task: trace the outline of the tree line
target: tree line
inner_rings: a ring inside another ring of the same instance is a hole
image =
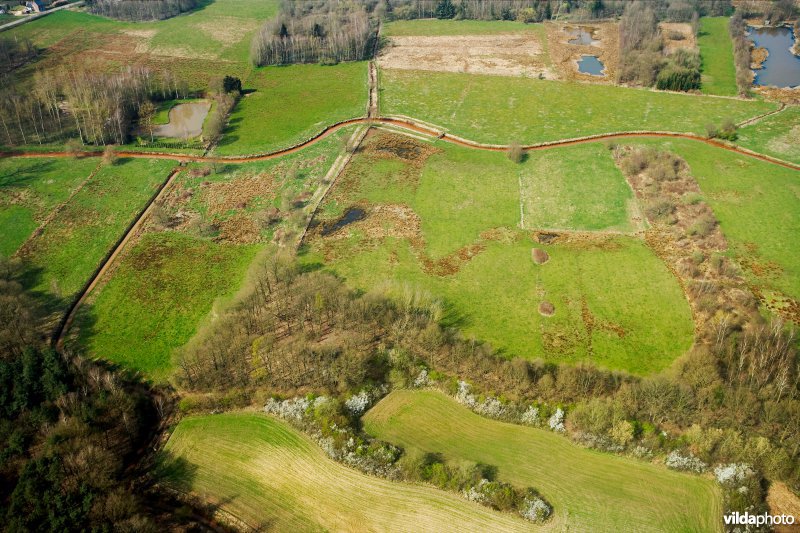
[[[75,353],[56,353],[43,339],[45,314],[40,297],[26,291],[21,280],[25,278],[25,265],[0,260],[0,521],[6,531],[154,531],[193,526],[192,514],[161,494],[156,505],[145,493],[153,485],[146,475],[148,442],[153,438],[160,419],[170,410],[171,399],[134,379],[87,360]]]
[[[5,74],[25,64],[34,59],[38,56],[38,50],[29,38],[0,38],[0,75]]]
[[[734,61],[736,73],[736,82],[740,96],[745,96],[749,94],[752,85],[753,75],[750,68],[751,62],[751,43],[746,35],[746,26],[741,11],[737,11],[731,18],[729,22],[729,32],[733,43],[734,55]]]
[[[10,79],[0,86],[0,139],[9,146],[62,141],[77,136],[83,144],[122,144],[128,141],[132,126],[138,118],[141,107],[146,101],[188,97],[188,85],[167,71],[155,72],[143,67],[128,67],[115,73],[100,73],[82,69],[62,69],[35,72],[29,88]]]
[[[251,43],[250,61],[256,66],[320,62],[324,64],[367,59],[372,56],[377,36],[377,22],[365,5],[357,3],[306,2],[283,2],[279,16],[265,23],[255,34]]]
[[[197,0],[87,0],[86,4],[90,12],[99,15],[126,21],[137,21],[160,20],[172,17],[193,9],[198,6]]]
[[[525,22],[539,22],[568,15],[571,20],[588,20],[621,16],[631,0],[382,0],[377,4],[376,11],[390,20],[402,20],[430,18],[445,18],[487,20],[517,20]],[[702,15],[716,16],[729,14],[732,9],[730,0],[651,0],[647,3],[660,19],[681,22],[690,20],[693,12],[698,12]]]

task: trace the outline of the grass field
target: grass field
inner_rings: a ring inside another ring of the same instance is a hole
[[[800,265],[797,260],[800,255],[800,241],[797,237],[800,231],[800,173],[751,158],[732,154],[703,144],[684,141],[664,144],[667,148],[676,152],[686,160],[720,223],[734,254],[756,287],[761,288],[766,294],[784,295],[800,301]]]
[[[698,37],[698,45],[700,50],[702,65],[701,91],[706,94],[729,96],[736,96],[738,93],[733,53],[733,46],[728,27],[729,17],[702,17]]]
[[[791,106],[777,114],[766,118],[751,125],[739,129],[737,143],[752,150],[796,163],[800,163],[800,106]]]
[[[114,166],[105,166],[76,194],[44,229],[26,248],[24,255],[35,272],[35,280],[31,280],[32,288],[64,298],[71,298],[85,283],[133,219],[155,192],[156,186],[165,180],[174,163],[160,160],[122,159]],[[91,164],[96,166],[99,160],[93,159]]]
[[[52,210],[67,199],[71,193],[84,181],[97,166],[97,159],[72,160],[49,158],[22,159],[16,158],[0,159],[0,226],[3,230],[0,234],[0,256],[8,257],[18,249]]]
[[[172,367],[171,354],[173,349],[182,345],[190,339],[201,319],[207,315],[217,297],[232,296],[243,280],[244,273],[256,252],[256,247],[220,244],[174,232],[146,234],[129,253],[106,285],[89,306],[83,308],[77,322],[81,337],[80,341],[92,355],[141,371],[156,382],[167,378]]]
[[[382,27],[382,35],[390,36],[415,36],[419,35],[432,36],[463,35],[481,35],[488,34],[533,32],[544,35],[544,26],[540,24],[527,24],[515,21],[452,20],[428,19],[418,19],[414,20],[399,20],[386,23]]]
[[[210,502],[221,504],[222,508],[259,530],[288,531],[530,531],[531,525],[512,515],[498,513],[454,495],[428,486],[395,482],[362,474],[329,459],[313,442],[284,423],[257,413],[230,413],[217,415],[184,418],[176,427],[165,448],[172,460],[165,469],[168,481],[182,490],[190,490]]]
[[[444,300],[449,313],[447,321],[508,354],[557,362],[593,361],[601,366],[644,374],[662,369],[690,346],[693,334],[691,315],[680,286],[668,270],[641,240],[624,236],[579,235],[551,245],[536,245],[529,233],[519,229],[520,213],[519,173],[550,211],[527,209],[526,216],[538,216],[551,228],[558,222],[599,226],[625,220],[625,205],[632,195],[602,144],[559,149],[552,153],[536,153],[523,165],[512,164],[504,155],[439,144],[435,146],[389,135],[371,136],[327,197],[320,219],[329,223],[352,205],[368,210],[385,208],[329,237],[314,235],[303,259],[309,263],[323,263],[358,288],[401,292],[409,284]],[[536,266],[529,257],[533,246],[544,247],[552,257],[546,265]],[[597,156],[597,167],[571,177],[581,157]],[[556,315],[546,318],[537,313],[539,303],[546,300],[556,305]],[[561,209],[572,209],[572,215],[555,220]],[[556,160],[573,161],[561,166]],[[403,158],[418,151],[416,158]],[[392,213],[406,213],[397,219]],[[587,182],[583,191],[579,181]]]
[[[283,158],[240,165],[229,164],[218,167],[218,173],[198,178],[184,173],[177,177],[168,198],[159,207],[161,218],[167,220],[179,213],[189,213],[193,222],[178,224],[175,230],[152,229],[158,233],[147,233],[120,261],[107,284],[101,287],[79,317],[79,341],[92,355],[116,362],[139,371],[155,381],[166,381],[173,369],[172,351],[188,342],[215,304],[221,305],[237,292],[258,252],[264,250],[277,226],[264,224],[264,212],[272,206],[280,207],[284,191],[292,198],[303,191],[314,190],[333,162],[341,147],[341,137],[353,131],[343,131],[303,151]]]
[[[479,142],[505,144],[512,142],[531,143],[609,132],[640,130],[664,130],[705,134],[707,123],[719,124],[728,117],[736,122],[776,108],[776,104],[760,101],[743,101],[685,94],[665,93],[606,85],[592,85],[566,82],[469,74],[390,70],[381,70],[381,114],[401,114],[436,124],[450,132]]]
[[[631,190],[621,173],[614,163],[611,153],[605,145],[597,143],[556,148],[548,150],[530,153],[527,161],[520,172],[524,210],[524,224],[526,228],[553,228],[583,230],[611,230],[629,232],[638,229],[642,222],[635,220],[638,209]]]
[[[494,421],[480,417],[439,392],[398,390],[386,397],[364,416],[364,427],[368,433],[411,450],[440,453],[450,462],[471,461],[496,466],[499,479],[521,487],[533,486],[554,506],[553,529],[567,531],[721,531],[721,504],[719,491],[711,479],[670,471],[660,466],[577,447],[563,437],[543,430]]]
[[[231,116],[230,124],[216,151],[220,155],[263,153],[290,146],[308,138],[335,122],[365,115],[368,95],[366,62],[344,63],[335,66],[301,65],[262,68],[254,71],[245,88],[257,90],[242,99]]]

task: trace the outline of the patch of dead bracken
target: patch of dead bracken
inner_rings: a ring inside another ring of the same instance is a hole
[[[800,87],[790,88],[764,87],[759,86],[754,88],[755,92],[762,96],[768,100],[779,102],[790,105],[800,105]]]
[[[763,63],[767,60],[769,53],[767,49],[762,47],[756,47],[751,50],[751,61],[750,68],[753,70],[758,70],[763,67]]]
[[[232,210],[246,208],[257,198],[273,197],[278,186],[273,175],[264,173],[258,175],[235,178],[229,181],[213,182],[202,188],[203,199],[208,208],[208,213],[213,216],[225,214]]]
[[[555,306],[551,302],[547,301],[542,301],[538,307],[538,311],[542,316],[549,317],[553,316],[555,313]]]
[[[219,240],[225,242],[235,244],[253,244],[261,241],[261,234],[259,226],[253,219],[242,214],[238,214],[219,222]]]
[[[645,155],[642,148],[620,147],[613,152],[616,161],[642,205],[651,206],[645,210],[651,227],[644,234],[646,243],[664,262],[676,278],[684,291],[693,313],[696,340],[710,340],[713,336],[722,312],[732,324],[744,324],[757,310],[757,301],[737,265],[726,256],[728,244],[710,207],[702,200],[686,202],[687,192],[699,198],[700,190],[685,161],[674,154],[651,151]],[[643,166],[633,163],[642,160],[650,161]]]
[[[696,38],[690,23],[686,23],[660,22],[659,26],[663,38],[664,50],[668,55],[679,49],[695,50],[697,47]]]

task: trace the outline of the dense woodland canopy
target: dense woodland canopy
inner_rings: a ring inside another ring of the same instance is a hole
[[[24,288],[25,265],[0,260],[0,522],[4,531],[154,531],[190,524],[164,495],[145,496],[149,483],[144,470],[149,464],[144,455],[162,417],[169,409],[170,397],[137,381],[74,354],[59,354],[46,344],[42,295],[29,294]]]
[[[197,0],[87,0],[87,4],[91,13],[121,20],[133,21],[162,20],[196,8],[199,4]]]

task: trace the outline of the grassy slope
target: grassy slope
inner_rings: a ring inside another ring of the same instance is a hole
[[[541,157],[550,158],[551,154],[536,154],[520,168],[501,155],[440,144],[443,151],[430,157],[422,170],[419,185],[400,177],[405,167],[395,159],[373,158],[368,149],[356,156],[323,208],[329,220],[353,203],[366,201],[375,204],[407,204],[419,215],[427,253],[436,259],[477,241],[482,231],[503,226],[511,231],[506,242],[492,242],[456,274],[445,277],[424,273],[407,240],[388,239],[376,248],[364,247],[363,232],[355,226],[349,238],[335,241],[335,254],[328,265],[355,286],[366,289],[390,284],[392,290],[407,283],[425,289],[449,302],[455,322],[468,333],[514,355],[558,361],[594,360],[598,365],[644,373],[662,369],[690,346],[693,333],[690,310],[677,282],[656,256],[638,239],[618,237],[600,246],[585,244],[547,246],[553,260],[539,268],[530,261],[531,238],[513,228],[519,223],[518,169],[535,177],[541,169]],[[599,185],[590,185],[587,195],[577,185],[554,204],[579,206],[579,211],[605,210],[594,193],[603,188],[612,212],[631,195],[618,172],[578,174],[581,180],[595,178]],[[616,325],[625,330],[624,338],[599,325],[590,335],[583,320],[582,299],[600,324]],[[602,146],[590,145],[557,150],[574,158],[600,156],[609,157]],[[546,168],[548,179],[558,183],[574,183],[562,167]],[[535,309],[544,298],[554,303],[558,312],[551,318],[541,317]],[[313,251],[305,260],[322,261],[322,257]],[[552,189],[543,188],[541,195],[552,195]]]
[[[256,247],[220,244],[172,232],[156,234],[146,234],[127,255],[107,284],[92,303],[82,311],[78,322],[82,343],[92,355],[139,370],[156,381],[166,380],[171,369],[171,353],[174,348],[187,342],[195,332],[198,323],[210,311],[216,297],[231,296],[242,282],[247,267],[255,255]]]
[[[9,256],[17,250],[49,213],[53,209],[66,200],[70,193],[83,182],[97,165],[97,161],[92,159],[76,160],[45,158],[27,159],[9,158],[0,160],[0,229],[0,256]]]
[[[165,180],[174,163],[169,161],[136,159],[121,159],[116,166],[105,166],[79,191],[58,215],[45,228],[41,235],[32,241],[28,258],[33,266],[41,269],[35,284],[36,288],[69,298],[80,289],[132,220],[154,193],[156,186]]]
[[[800,173],[748,157],[738,156],[700,143],[677,142],[666,145],[685,158],[721,225],[723,231],[736,255],[764,266],[777,265],[777,269],[760,276],[748,272],[756,285],[768,290],[776,290],[800,301],[800,265],[797,260],[800,255],[800,197]]]
[[[108,19],[83,12],[61,11],[11,30],[8,34],[30,37],[37,45],[48,47],[69,36],[100,34],[116,34],[127,31],[133,31],[148,36],[139,40],[156,56],[179,58],[183,56],[231,61],[242,64],[248,64],[250,40],[259,23],[272,17],[277,13],[279,1],[275,0],[215,0],[205,2],[202,8],[165,20],[153,22],[125,22]],[[99,38],[96,43],[101,44]]]
[[[246,88],[257,90],[242,99],[232,114],[229,126],[216,152],[223,155],[261,153],[287,147],[310,137],[335,122],[364,115],[368,98],[367,75],[367,62],[337,64],[333,66],[297,65],[256,69],[246,84]]]
[[[489,420],[475,414],[438,392],[398,390],[392,393],[369,411],[364,418],[366,432],[407,448],[439,453],[451,461],[469,460],[497,466],[499,479],[521,486],[533,486],[555,506],[554,527],[576,531],[720,531],[721,502],[718,490],[711,480],[670,471],[662,467],[574,446],[565,438],[542,430]]]
[[[630,219],[634,200],[632,191],[614,162],[609,150],[601,143],[556,148],[549,150],[530,153],[528,162],[521,171],[522,188],[524,203],[526,228],[559,228],[581,230],[603,230],[632,231],[637,228]]]
[[[698,40],[702,63],[702,84],[701,91],[706,94],[729,96],[734,96],[738,94],[732,42],[728,28],[729,17],[702,17]]]
[[[738,121],[777,108],[775,104],[759,101],[743,101],[692,95],[667,93],[605,85],[593,85],[555,81],[453,73],[383,70],[381,74],[381,113],[386,114],[402,114],[440,125],[453,133],[479,142],[505,144],[510,142],[533,143],[607,132],[639,130],[665,130],[704,133],[707,123],[720,123],[726,118]]]
[[[792,106],[777,114],[740,129],[738,133],[737,143],[747,148],[785,160],[800,163],[800,106]]]
[[[185,490],[189,489],[212,502],[222,502],[222,507],[251,525],[274,531],[489,531],[523,531],[531,528],[522,519],[494,512],[455,495],[426,486],[395,482],[365,475],[332,461],[311,441],[284,423],[260,414],[246,413],[231,413],[219,415],[186,418],[180,422],[166,445],[166,452],[179,459],[168,470],[172,483]]]

